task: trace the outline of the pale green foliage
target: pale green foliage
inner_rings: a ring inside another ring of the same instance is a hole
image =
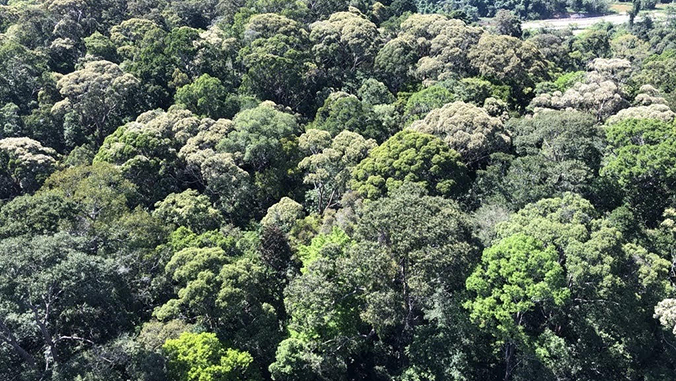
[[[151,41],[144,41],[144,37],[150,32],[162,30],[157,24],[151,20],[142,18],[130,18],[117,25],[113,26],[110,31],[110,40],[118,47],[117,51],[119,55],[125,58],[132,58],[139,53],[140,48]]]
[[[216,317],[214,295],[218,288],[216,277],[222,266],[230,261],[225,251],[221,247],[199,248],[193,248],[189,247],[182,250],[173,255],[166,267],[167,272],[181,287],[177,293],[178,298],[169,300],[166,304],[156,309],[155,315],[160,321],[186,314],[191,317],[198,317],[205,325],[214,326]]]
[[[93,61],[85,64],[83,68],[66,75],[57,81],[58,90],[65,99],[53,105],[52,112],[65,118],[72,117],[72,123],[65,132],[65,140],[73,146],[86,142],[101,144],[106,136],[134,111],[131,101],[140,85],[139,80],[132,75],[124,72],[118,65],[107,61]]]
[[[261,225],[266,226],[276,226],[284,232],[289,233],[297,221],[303,217],[304,213],[304,209],[302,205],[287,197],[283,197],[279,202],[268,208],[267,213],[261,221]]]
[[[219,228],[222,218],[219,211],[213,208],[208,197],[200,194],[195,190],[190,189],[180,193],[174,193],[170,194],[163,200],[155,204],[155,209],[153,212],[153,216],[169,224],[176,226],[183,226],[187,227],[193,231],[199,233]]]
[[[471,70],[468,54],[472,46],[476,45],[483,33],[482,29],[468,26],[460,20],[448,18],[439,14],[413,14],[403,21],[398,36],[385,44],[376,58],[376,69],[383,74],[383,79],[394,89],[398,89],[414,76],[425,81],[431,82],[447,79],[454,75],[465,74]]]
[[[320,153],[323,150],[331,145],[332,139],[332,135],[329,131],[311,128],[309,129],[300,136],[298,142],[298,147],[305,155],[312,155]]]
[[[109,135],[97,155],[97,161],[106,161],[123,166],[128,162],[139,156],[144,156],[146,160],[159,159],[175,156],[174,150],[179,147],[199,131],[206,129],[207,125],[189,111],[179,107],[173,107],[167,112],[160,110],[152,110],[139,115],[136,120],[120,127],[113,134]]]
[[[200,129],[194,136],[190,137],[180,149],[178,153],[179,158],[185,161],[187,171],[196,178],[201,178],[201,167],[208,157],[215,155],[215,149],[217,145],[234,127],[233,121],[225,119],[219,119],[208,126],[208,128]]]
[[[676,115],[669,107],[666,100],[657,89],[650,85],[642,85],[634,100],[634,106],[621,110],[616,114],[607,119],[607,124],[617,123],[623,120],[630,119],[650,119],[657,120],[669,123],[673,121]]]
[[[53,173],[45,182],[43,190],[49,190],[69,201],[77,204],[76,213],[81,217],[76,220],[74,228],[80,232],[101,229],[109,229],[113,227],[115,221],[128,211],[130,206],[137,195],[135,186],[123,177],[118,169],[108,163],[96,163],[91,166],[74,167]]]
[[[623,88],[615,79],[599,72],[594,71],[586,74],[583,80],[574,84],[564,92],[558,91],[551,93],[540,94],[532,100],[530,105],[536,112],[538,108],[547,108],[563,110],[568,109],[574,109],[580,111],[586,111],[594,114],[600,122],[605,120],[627,106],[628,106],[627,96]]]
[[[231,154],[215,153],[215,146],[235,127],[231,120],[219,119],[209,125],[207,129],[202,129],[194,136],[188,139],[178,153],[178,157],[182,159],[186,166],[186,172],[206,187],[207,193],[217,199],[219,208],[226,213],[232,213],[247,203],[246,194],[249,182],[249,175],[236,164]]]
[[[417,64],[416,71],[416,76],[424,80],[444,80],[455,74],[464,74],[470,70],[469,53],[472,47],[478,43],[484,31],[479,28],[468,26],[462,21],[448,18],[438,15],[412,15],[402,25],[402,33],[409,33],[419,39],[424,47],[429,49],[429,55],[420,59]]]
[[[524,327],[524,316],[532,314],[540,310],[547,314],[567,303],[570,297],[570,291],[566,286],[564,270],[558,262],[558,252],[551,246],[545,248],[543,244],[534,238],[520,234],[503,239],[484,251],[481,263],[467,280],[467,289],[476,293],[477,297],[465,305],[471,312],[472,319],[482,327],[494,327],[499,344],[511,341],[528,343],[528,339]]]
[[[625,81],[630,74],[632,66],[630,61],[626,59],[614,58],[606,59],[608,58],[595,58],[587,65],[592,72],[596,72],[605,77],[621,83]]]
[[[655,306],[655,318],[659,318],[660,323],[666,328],[671,329],[675,336],[676,334],[676,299],[665,299]]]
[[[497,117],[504,121],[508,120],[510,117],[508,111],[509,107],[507,103],[503,100],[492,97],[489,97],[484,100],[483,107],[489,115],[493,117]]]
[[[367,68],[371,66],[378,51],[379,39],[379,34],[376,26],[363,15],[356,12],[336,12],[326,20],[317,22],[311,25],[310,39],[314,45],[312,49],[315,59],[326,68],[339,67],[354,71],[359,68]]]
[[[260,38],[271,38],[277,34],[300,39],[306,39],[308,34],[306,30],[302,26],[302,24],[297,21],[284,16],[272,13],[255,15],[249,19],[245,27],[244,34],[245,40],[250,42]]]
[[[223,347],[214,333],[191,333],[185,332],[177,339],[170,339],[166,341],[162,348],[168,359],[167,366],[170,380],[175,381],[249,381],[259,379],[251,367],[253,359],[249,353]]]
[[[611,42],[611,48],[613,52],[613,56],[616,58],[625,59],[633,63],[641,63],[644,59],[648,57],[650,49],[650,44],[631,34],[625,34],[614,38]]]
[[[343,131],[332,139],[329,133],[321,130],[311,129],[299,137],[299,148],[310,155],[300,161],[297,167],[305,172],[303,182],[314,187],[307,193],[307,197],[315,205],[318,211],[323,212],[327,208],[331,208],[337,206],[350,180],[352,168],[362,161],[377,144],[374,140],[365,138],[355,132]]]
[[[642,85],[639,89],[637,94],[634,100],[634,105],[639,106],[647,106],[655,104],[668,104],[667,100],[663,96],[662,92],[653,86],[651,85]]]
[[[118,165],[126,177],[136,184],[143,193],[150,196],[148,201],[149,205],[160,200],[170,193],[178,191],[178,181],[182,173],[182,164],[177,153],[184,145],[188,146],[188,140],[199,134],[203,134],[220,127],[213,127],[217,123],[210,119],[199,119],[189,111],[175,105],[167,111],[157,110],[148,111],[138,116],[136,121],[125,124],[108,136],[94,158],[94,162],[106,162]]]
[[[236,153],[242,156],[243,163],[257,171],[262,170],[283,161],[285,140],[292,139],[298,129],[298,125],[294,116],[277,110],[273,102],[263,102],[256,108],[239,112],[234,119],[234,128],[219,144],[219,149],[227,152]]]
[[[56,152],[52,149],[48,147],[43,147],[39,142],[29,138],[6,138],[0,140],[0,177],[2,184],[0,187],[0,197],[5,198],[11,197],[21,193],[36,191],[53,170],[56,162]]]
[[[500,119],[492,117],[482,108],[462,102],[449,103],[438,109],[432,111],[422,120],[414,123],[410,128],[416,131],[435,135],[443,140],[461,155],[464,162],[471,167],[475,167],[486,161],[489,155],[493,153],[508,150],[510,143],[510,139]]]
[[[136,340],[138,342],[147,349],[155,351],[159,351],[168,339],[178,339],[182,333],[190,331],[194,327],[178,319],[165,322],[150,321],[143,324]]]
[[[673,121],[676,117],[676,113],[673,112],[667,104],[652,104],[647,106],[639,106],[631,107],[621,110],[616,114],[607,119],[607,123],[612,124],[617,123],[623,120],[634,119],[648,119],[657,120],[669,123]]]
[[[372,105],[388,104],[394,102],[395,97],[383,83],[373,78],[368,78],[361,86],[358,91],[359,98],[365,103]]]
[[[324,257],[321,253],[325,250],[335,250],[335,248],[339,248],[343,251],[353,243],[352,239],[342,230],[340,228],[334,227],[329,234],[325,234],[321,233],[314,237],[309,245],[301,245],[298,249],[298,256],[303,264],[303,268],[301,268],[301,273],[306,273],[310,265],[317,260]]]
[[[470,51],[468,57],[473,67],[477,69],[481,75],[487,78],[511,84],[526,94],[530,92],[536,83],[547,78],[546,65],[543,57],[534,45],[529,42],[524,42],[516,38],[508,36],[499,36],[488,34],[483,34],[478,42]]]
[[[217,204],[220,210],[234,218],[240,213],[247,213],[241,209],[246,209],[251,201],[251,179],[250,175],[236,164],[232,154],[226,153],[219,153],[210,156],[202,162],[200,167],[202,179],[207,186],[206,190],[211,195],[217,199]]]
[[[504,9],[502,9],[496,12],[495,17],[493,21],[493,28],[497,34],[510,36],[520,38],[522,34],[521,22],[519,18],[513,13]]]

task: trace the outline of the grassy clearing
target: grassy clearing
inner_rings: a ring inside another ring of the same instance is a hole
[[[617,2],[615,3],[611,3],[609,8],[611,12],[620,13],[625,13],[629,12],[632,8],[632,4],[630,2],[624,3]]]
[[[632,2],[614,2],[609,5],[609,9],[611,13],[617,13],[621,14],[624,13],[628,13],[632,8]],[[655,10],[645,10],[642,12],[658,12],[665,11],[668,7],[672,6],[676,6],[676,3],[657,3]]]

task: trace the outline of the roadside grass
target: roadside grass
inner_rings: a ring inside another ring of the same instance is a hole
[[[616,13],[621,14],[630,12],[632,8],[632,2],[614,2],[609,4],[609,9],[610,13]],[[660,13],[666,11],[669,7],[676,6],[676,3],[660,3],[656,4],[656,8],[651,10],[642,10],[641,13],[647,13],[645,12],[654,13],[652,12]]]
[[[630,2],[616,2],[610,4],[609,9],[611,12],[623,14],[621,13],[628,13],[632,8],[632,3]]]

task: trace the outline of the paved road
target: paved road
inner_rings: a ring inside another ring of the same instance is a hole
[[[599,22],[609,22],[616,25],[626,23],[630,20],[628,14],[624,13],[622,14],[616,14],[597,17],[573,17],[561,19],[551,19],[530,21],[522,24],[522,29],[537,29],[541,28],[556,29],[566,29],[573,26],[573,34],[579,34],[587,28]],[[666,16],[664,13],[653,11],[642,13],[637,17],[637,21],[647,14],[654,20],[665,20]]]
[[[610,22],[614,24],[622,24],[628,22],[629,18],[628,14],[615,14],[605,16],[584,18],[580,17],[574,18],[538,20],[526,22],[522,24],[522,29],[537,29],[541,28],[558,29],[565,29],[570,26],[574,26],[576,30],[584,29],[600,22]]]

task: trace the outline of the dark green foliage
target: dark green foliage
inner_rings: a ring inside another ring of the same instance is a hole
[[[228,89],[222,84],[220,80],[207,74],[203,74],[192,83],[184,86],[178,89],[175,96],[176,102],[185,105],[189,110],[198,115],[215,119],[222,118],[231,118],[236,114],[238,106],[236,99],[228,93]]]
[[[596,125],[596,121],[591,115],[578,112],[548,111],[531,118],[514,119],[505,127],[513,133],[513,144],[518,157],[493,156],[493,163],[486,170],[481,172],[478,187],[480,193],[491,194],[500,198],[500,202],[510,204],[518,208],[547,196],[556,195],[569,191],[578,193],[593,198],[596,192],[603,192],[598,198],[606,198],[610,196],[597,182],[604,146],[602,132]]]
[[[145,97],[138,100],[151,107],[167,107],[176,87],[186,83],[196,76],[195,68],[191,61],[197,56],[197,49],[194,43],[198,38],[198,30],[187,27],[173,29],[169,34],[158,28],[148,30],[141,38],[140,43],[127,69],[143,82]]]
[[[606,131],[610,151],[602,174],[616,181],[624,191],[626,200],[634,209],[638,216],[648,224],[654,226],[665,209],[672,201],[675,177],[673,171],[675,167],[674,158],[674,151],[676,147],[675,125],[652,120],[634,120],[625,121],[609,126]]]
[[[311,67],[310,62],[308,33],[300,23],[282,16],[274,14],[264,14],[252,17],[246,27],[244,34],[252,37],[246,40],[247,44],[240,50],[238,59],[243,65],[245,73],[242,79],[242,89],[254,95],[263,100],[271,100],[277,103],[288,105],[296,109],[307,111],[307,107],[311,105],[310,92],[312,88],[311,77],[308,72]]]
[[[651,0],[633,1],[629,26],[602,22],[585,30],[521,28],[524,20],[606,12],[606,0],[61,0],[11,1],[0,6],[0,380],[45,381],[324,381],[671,380],[676,372],[676,289],[674,285],[676,242],[676,112],[676,25],[674,11]]]
[[[354,243],[342,238],[327,238],[313,243],[314,258],[305,257],[306,265],[302,275],[292,281],[287,290],[286,306],[290,316],[292,335],[279,345],[275,362],[269,367],[275,378],[288,379],[299,373],[311,379],[324,379],[328,377],[348,377],[351,373],[374,379],[393,377],[405,371],[409,361],[406,348],[417,334],[418,345],[425,335],[427,312],[434,306],[436,293],[453,293],[462,289],[464,277],[476,260],[476,251],[466,217],[454,202],[438,197],[426,196],[424,189],[412,184],[405,184],[391,195],[373,202],[367,206],[357,226]],[[340,236],[340,232],[334,231],[330,237]]]
[[[86,245],[83,239],[60,234],[53,236],[36,236],[4,240],[0,246],[1,280],[0,293],[2,321],[0,325],[4,343],[11,346],[14,355],[22,359],[27,376],[44,368],[50,370],[66,362],[80,350],[82,343],[111,339],[130,325],[130,293],[116,273],[115,260],[85,254],[81,248]]]
[[[648,84],[654,84],[667,93],[672,93],[676,88],[676,79],[675,75],[676,65],[676,51],[670,50],[659,55],[655,55],[648,58],[644,63],[641,74],[638,78],[641,82]]]
[[[98,32],[96,32],[83,40],[87,49],[87,53],[92,55],[100,59],[111,61],[117,61],[118,57],[116,45],[107,37]]]
[[[37,93],[41,87],[41,82],[45,80],[43,73],[47,76],[46,57],[29,49],[22,45],[8,40],[3,40],[0,46],[0,59],[3,63],[0,75],[0,104],[4,105],[11,102],[18,106],[24,115],[34,107],[37,100]]]
[[[4,237],[25,235],[52,234],[57,232],[62,222],[65,221],[72,223],[75,217],[76,204],[53,192],[41,192],[34,195],[25,195],[17,197],[3,206],[0,210],[1,231],[0,235]]]
[[[436,85],[424,89],[411,95],[408,99],[404,108],[404,115],[407,123],[411,123],[416,120],[423,119],[428,113],[434,109],[440,108],[447,103],[453,102],[457,98],[444,86]]]
[[[507,373],[531,372],[530,366],[519,365],[510,368],[519,352],[533,352],[520,358],[536,357],[532,366],[543,366],[543,371],[552,374],[548,378],[569,377],[580,379],[595,379],[600,373],[612,377],[625,377],[632,372],[631,359],[648,359],[663,350],[656,347],[647,348],[643,343],[653,340],[651,331],[655,322],[652,316],[653,300],[659,300],[670,287],[663,276],[670,266],[668,261],[636,244],[627,242],[616,226],[617,219],[603,219],[589,202],[578,196],[570,193],[560,198],[544,199],[521,210],[504,223],[497,226],[498,238],[504,240],[484,252],[484,256],[492,256],[504,250],[512,251],[528,242],[535,247],[525,251],[534,254],[549,251],[545,256],[550,264],[540,263],[538,271],[549,269],[556,274],[544,277],[546,287],[528,287],[529,292],[536,292],[535,301],[545,304],[537,309],[544,312],[505,322],[512,327],[520,322],[523,327],[511,333],[510,340],[498,339],[495,344],[503,346],[509,356],[504,357]],[[475,274],[485,280],[489,272],[497,271],[496,276],[487,278],[499,282],[512,270],[498,269],[508,265],[508,261],[499,260]],[[468,286],[476,291],[479,296],[473,303],[488,301],[480,295],[494,294],[498,289],[485,288],[481,280],[469,278]],[[527,298],[514,287],[501,288],[512,294],[510,301],[530,305]],[[502,332],[500,325],[489,325],[489,320],[478,320],[497,336]],[[484,306],[474,313],[493,315],[498,310]],[[529,278],[509,275],[508,282],[523,282]],[[596,375],[589,372],[588,362],[594,362]],[[627,314],[626,310],[631,307],[635,314]],[[566,283],[560,283],[563,270]],[[651,355],[645,352],[654,349],[658,352]],[[525,341],[513,340],[520,335]],[[551,290],[559,293],[546,296]],[[525,238],[521,233],[534,238]],[[557,267],[563,262],[566,267]],[[471,308],[481,307],[474,304]]]
[[[499,11],[504,9],[514,11],[521,19],[531,19],[550,18],[557,14],[565,12],[568,6],[577,12],[581,11],[596,14],[602,13],[607,10],[608,2],[595,0],[574,1],[566,0],[555,0],[551,1],[541,0],[530,1],[516,0],[500,0],[496,1],[478,0],[445,1],[434,0],[418,0],[418,10],[422,12],[459,11],[478,17],[488,17],[495,16]]]
[[[371,138],[381,141],[388,137],[388,131],[384,131],[384,129],[373,110],[370,104],[360,101],[356,96],[347,94],[342,93],[332,93],[325,101],[323,106],[318,109],[314,122],[314,127],[329,132],[334,136],[344,130],[355,132],[367,138]]]

